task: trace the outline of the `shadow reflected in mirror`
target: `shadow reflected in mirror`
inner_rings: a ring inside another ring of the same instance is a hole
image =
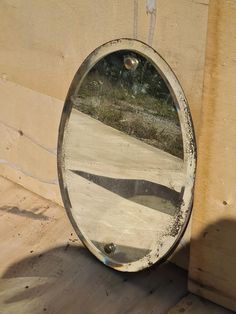
[[[80,176],[104,188],[129,200],[137,203],[168,214],[174,216],[180,204],[180,193],[159,184],[144,180],[121,179],[106,177],[84,172],[83,171],[71,170],[71,171]]]

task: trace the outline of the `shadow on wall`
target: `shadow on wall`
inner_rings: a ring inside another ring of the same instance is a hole
[[[236,309],[236,288],[235,284],[236,280],[236,274],[235,270],[236,260],[235,248],[236,230],[236,220],[223,219],[218,221],[214,224],[208,225],[204,230],[199,237],[191,242],[191,276],[189,279],[189,283],[192,289],[197,292],[197,294],[203,297],[206,296],[210,297],[214,296],[214,300],[217,300],[221,303],[223,299],[225,304],[231,304],[231,307]],[[236,313],[230,311],[228,313]]]

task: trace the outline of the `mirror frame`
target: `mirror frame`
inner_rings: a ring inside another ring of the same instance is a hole
[[[90,252],[98,258],[101,262],[110,267],[119,271],[134,272],[150,267],[154,264],[163,262],[172,254],[182,237],[189,221],[191,213],[193,200],[193,194],[196,166],[196,144],[192,120],[189,107],[183,91],[174,73],[166,62],[153,48],[142,42],[134,39],[123,38],[108,42],[93,51],[80,66],[73,79],[67,95],[61,117],[59,129],[57,153],[57,163],[59,184],[63,203],[70,221],[77,235]],[[128,50],[133,51],[143,56],[151,62],[166,83],[175,102],[181,128],[183,141],[184,169],[186,175],[185,184],[181,191],[182,201],[178,213],[175,217],[172,228],[166,234],[163,243],[158,242],[155,248],[148,254],[139,260],[127,263],[121,263],[117,262],[98,249],[80,229],[73,217],[71,211],[71,204],[67,186],[64,177],[65,170],[64,166],[65,152],[63,148],[64,135],[66,134],[68,123],[73,105],[71,99],[73,95],[78,93],[82,82],[85,77],[90,70],[96,63],[109,54],[121,50]]]

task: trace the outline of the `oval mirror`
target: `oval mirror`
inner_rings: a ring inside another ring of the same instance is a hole
[[[120,271],[138,271],[166,258],[175,248],[185,229],[190,215],[195,171],[195,149],[194,134],[188,106],[183,92],[174,74],[164,60],[150,47],[141,42],[127,39],[108,42],[94,51],[83,63],[73,79],[64,107],[59,131],[58,152],[58,167],[60,188],[64,204],[71,222],[81,240],[95,256],[105,264]]]

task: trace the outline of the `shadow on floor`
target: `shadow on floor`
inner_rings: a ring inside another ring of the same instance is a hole
[[[10,266],[3,275],[0,284],[0,290],[5,292],[0,295],[0,304],[5,313],[19,313],[20,308],[25,313],[41,313],[45,312],[50,313],[82,314],[105,313],[165,313],[185,295],[187,291],[187,275],[185,271],[180,269],[172,264],[166,263],[158,267],[153,267],[147,270],[137,273],[123,273],[115,271],[105,266],[94,258],[86,249],[80,246],[73,245],[57,247],[37,255],[32,255]]]
[[[5,271],[0,280],[0,314],[36,314],[46,312],[52,314],[119,314],[127,313],[139,314],[148,313],[162,314],[166,313],[187,294],[187,273],[173,264],[167,262],[138,273],[123,273],[110,269],[102,264],[83,247],[73,244],[67,244],[42,252],[32,254],[13,264]],[[211,260],[213,264],[209,266],[209,260],[204,261],[199,257],[215,253],[220,249],[228,252],[232,247],[232,240],[235,235],[235,222],[230,220],[220,220],[214,224],[207,226],[197,239],[193,240],[191,246],[192,251],[191,258],[191,276],[189,280],[192,289],[198,289],[198,295],[203,292],[207,295],[214,294],[222,304],[227,302],[233,306],[235,298],[234,291],[219,290],[210,282],[206,281],[212,271],[213,279],[215,273],[225,273],[221,280],[225,282],[225,278],[232,278],[232,283],[236,281],[235,272],[228,266],[232,266],[233,255],[226,257],[224,261]],[[234,313],[203,300],[200,305],[201,309],[195,311],[192,304],[186,303],[186,309],[181,302],[180,309],[185,311],[190,307],[189,312],[198,314],[209,313]],[[207,310],[214,307],[213,312]]]

